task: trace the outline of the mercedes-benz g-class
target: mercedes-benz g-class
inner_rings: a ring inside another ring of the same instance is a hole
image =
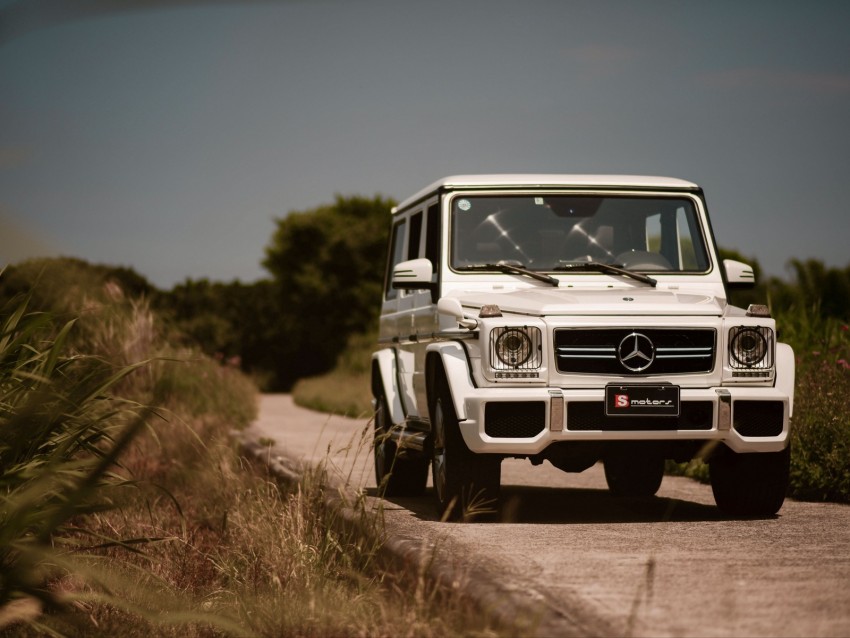
[[[754,285],[753,270],[745,264],[719,258],[702,190],[694,183],[665,177],[554,175],[483,175],[447,177],[433,184],[394,207],[380,323],[380,348],[372,358],[372,389],[376,411],[374,449],[376,481],[386,495],[422,494],[430,466],[439,515],[456,519],[498,504],[501,460],[510,457],[528,458],[534,465],[547,461],[565,472],[580,472],[601,461],[610,491],[624,496],[647,497],[658,491],[667,459],[684,462],[698,456],[708,463],[716,505],[735,515],[772,515],[783,504],[789,473],[789,423],[793,408],[794,356],[790,346],[777,342],[775,324],[765,305],[738,308],[729,303],[729,289]]]

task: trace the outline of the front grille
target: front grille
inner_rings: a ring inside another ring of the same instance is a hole
[[[637,416],[606,416],[604,402],[570,402],[567,408],[567,429],[571,431],[645,431],[710,430],[713,423],[713,405],[711,401],[690,401],[681,403],[679,417]]]
[[[783,403],[779,401],[746,401],[742,400],[733,402],[733,426],[736,431],[743,436],[754,437],[771,437],[780,435],[783,429],[784,407]]]
[[[554,332],[557,370],[562,373],[622,375],[662,375],[710,372],[714,368],[716,345],[716,330],[710,329],[608,328],[560,328]],[[621,362],[621,355],[626,356],[634,349],[630,337],[638,334],[642,345],[646,344],[644,337],[652,344],[652,362],[640,367],[634,363],[647,363],[649,358],[638,358],[631,362]]]
[[[490,402],[485,405],[485,433],[494,438],[529,438],[538,435],[545,427],[545,403],[540,401],[532,402]]]

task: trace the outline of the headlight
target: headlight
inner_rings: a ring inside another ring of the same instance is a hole
[[[773,367],[773,332],[770,328],[758,326],[738,326],[730,329],[729,340],[730,366],[734,369],[759,370],[767,370]]]
[[[541,365],[542,359],[541,332],[538,327],[502,327],[493,329],[490,336],[490,358],[491,366],[497,370],[531,370],[538,369]]]
[[[532,351],[532,346],[530,337],[523,330],[511,328],[501,333],[496,340],[496,345],[495,349],[498,359],[503,363],[512,367],[517,367],[525,363],[531,355]]]

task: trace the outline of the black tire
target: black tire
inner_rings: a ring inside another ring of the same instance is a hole
[[[655,495],[660,487],[663,477],[665,464],[663,456],[651,450],[645,450],[642,446],[633,445],[626,448],[616,448],[606,454],[603,461],[606,481],[612,494],[617,496],[639,498],[647,498]]]
[[[723,511],[734,516],[772,516],[778,512],[784,501],[788,487],[790,470],[790,446],[781,452],[769,453],[735,453],[725,446],[721,446],[715,453],[710,462],[710,476],[712,488],[717,506]]]
[[[389,438],[391,425],[386,399],[382,393],[376,397],[376,410],[374,418],[374,450],[375,477],[379,495],[392,497],[405,496],[419,496],[425,491],[428,473],[428,458],[422,458],[402,456],[398,452],[396,443]]]
[[[437,383],[436,394],[430,402],[433,441],[431,462],[437,513],[441,520],[460,521],[491,520],[498,515],[501,457],[474,453],[468,449],[462,437],[446,380],[442,376]]]

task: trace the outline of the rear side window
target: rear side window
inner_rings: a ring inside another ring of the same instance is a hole
[[[407,259],[409,260],[419,258],[419,253],[422,227],[423,213],[419,212],[410,218],[410,225],[408,246]]]

